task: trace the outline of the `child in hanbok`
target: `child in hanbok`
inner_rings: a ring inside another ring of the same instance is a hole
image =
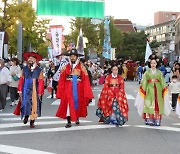
[[[104,122],[106,124],[116,124],[118,127],[119,125],[121,126],[125,124],[125,123],[128,119],[128,104],[124,89],[124,78],[119,75],[118,74],[118,67],[119,66],[115,65],[111,67],[112,73],[106,76],[105,83],[100,96],[98,103],[98,109],[96,110],[96,114],[100,119],[99,123],[100,122]]]
[[[168,88],[165,82],[163,75],[160,70],[157,69],[158,63],[159,60],[155,54],[151,54],[148,60],[148,64],[150,69],[147,70],[143,76],[139,89],[135,102],[135,106],[137,107],[139,115],[145,120],[145,124],[147,125],[156,126],[160,126],[161,124],[162,115],[165,114],[165,115],[169,115],[171,111],[171,107],[169,103]]]

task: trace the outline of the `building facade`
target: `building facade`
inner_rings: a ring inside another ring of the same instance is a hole
[[[157,41],[160,45],[156,50],[157,53],[163,57],[164,56],[168,57],[170,61],[171,57],[171,55],[174,54],[174,49],[173,47],[175,39],[175,28],[174,26],[175,20],[170,20],[172,21],[169,21],[155,25],[147,27],[145,31],[145,34],[147,34],[150,41],[150,42],[155,41]]]
[[[171,12],[161,11],[157,11],[159,12],[155,12],[154,15],[154,25],[160,24],[166,22],[173,20],[176,20],[177,18],[180,14],[180,12]]]
[[[180,63],[180,14],[174,24],[175,26],[175,49],[176,61],[177,59]]]

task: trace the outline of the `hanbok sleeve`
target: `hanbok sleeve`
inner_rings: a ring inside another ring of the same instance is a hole
[[[139,87],[135,101],[135,106],[138,110],[138,114],[141,116],[142,116],[144,108],[144,101],[146,94],[147,80],[147,72],[145,72],[145,74],[143,76],[140,87]]]
[[[38,80],[38,94],[43,95],[44,93],[44,79],[42,71],[41,70]]]
[[[21,73],[18,85],[18,92],[21,93],[22,93],[22,89],[24,84],[24,76],[23,71],[22,69]]]
[[[178,97],[177,101],[176,110],[176,114],[180,116],[180,91]]]
[[[162,92],[164,103],[164,114],[168,116],[171,112],[171,106],[169,101],[169,97],[168,88],[163,76],[163,75],[160,71],[160,81],[162,88]]]

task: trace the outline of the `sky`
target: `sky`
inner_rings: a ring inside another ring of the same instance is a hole
[[[105,16],[114,16],[115,19],[129,19],[131,22],[136,24],[137,25],[141,25],[146,26],[153,25],[154,21],[154,13],[158,11],[165,11],[180,12],[180,0],[105,0]],[[56,24],[60,24],[64,25],[65,29],[65,34],[69,33],[69,29],[67,27],[71,26],[69,25],[70,17],[50,17],[54,19],[51,22],[51,24],[58,25]],[[36,1],[38,0],[33,0],[33,5],[35,8]],[[2,0],[0,0],[0,5],[2,4]]]
[[[115,19],[129,19],[131,22],[137,24],[135,25],[139,25],[148,26],[153,25],[154,21],[154,13],[160,11],[165,11],[180,12],[180,0],[105,0],[105,16],[114,16]],[[69,25],[70,17],[53,17],[51,24],[63,24],[65,28],[65,34],[69,33],[69,29],[67,27],[71,26]],[[33,0],[34,2],[37,0]]]
[[[105,13],[107,16],[110,15],[115,17],[115,19],[119,19],[117,18],[124,19],[128,19],[132,21],[132,23],[134,23],[142,25],[153,25],[154,23],[154,13],[160,11],[165,11],[180,12],[180,0],[105,0],[106,4],[105,5]]]

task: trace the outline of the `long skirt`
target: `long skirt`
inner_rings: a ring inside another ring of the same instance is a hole
[[[119,105],[117,101],[118,100],[114,100],[112,104],[112,109],[113,111],[111,115],[109,116],[105,116],[101,108],[99,108],[96,110],[96,114],[100,119],[100,121],[104,122],[106,124],[113,124],[120,125],[120,126],[124,125],[127,120],[123,115],[120,110]]]

